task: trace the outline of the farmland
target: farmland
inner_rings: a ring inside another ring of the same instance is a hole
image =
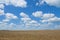
[[[10,31],[4,30],[0,30],[0,40],[60,40],[60,30],[36,30],[32,31],[34,30],[26,31]]]

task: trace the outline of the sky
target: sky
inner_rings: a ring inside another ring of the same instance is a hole
[[[0,0],[0,30],[60,30],[60,0]]]

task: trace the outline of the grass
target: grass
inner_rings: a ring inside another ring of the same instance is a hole
[[[60,30],[41,30],[31,31],[33,30],[29,31],[2,31],[1,29],[0,34],[0,40],[60,40]]]

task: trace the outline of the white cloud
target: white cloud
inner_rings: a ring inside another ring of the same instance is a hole
[[[25,18],[25,17],[29,17],[26,13],[22,12],[21,11],[20,16],[21,16]]]
[[[33,12],[32,15],[35,17],[40,18],[44,20],[50,19],[51,18],[56,17],[54,13],[44,13],[41,11],[35,11],[37,12]]]
[[[5,18],[1,21],[5,23],[6,22],[8,22],[12,19],[17,19],[19,18],[15,15],[11,13],[6,13],[4,14]]]
[[[27,6],[27,2],[24,0],[11,0],[11,4],[12,4],[19,7],[26,7]]]
[[[41,2],[40,0],[40,5],[44,4],[44,0],[42,0]]]
[[[5,14],[6,18],[7,19],[17,19],[18,17],[11,13],[7,13]]]
[[[36,22],[38,21],[33,20],[32,19],[29,23],[33,26],[37,27],[40,26],[40,23]]]
[[[17,25],[13,23],[8,24],[8,23],[1,22],[3,23],[0,23],[0,27],[1,29],[0,30],[14,30],[14,27]]]
[[[12,28],[17,25],[13,23],[11,23],[10,22],[9,27]]]
[[[0,23],[0,27],[4,28],[5,27],[7,26],[7,23],[2,23],[4,22]]]
[[[2,23],[0,20],[0,25]]]
[[[40,25],[37,21],[33,20],[29,20],[31,21],[26,21],[25,26],[28,27],[39,27]]]
[[[60,18],[56,17],[48,19],[49,22],[56,22],[60,21]]]
[[[0,9],[0,16],[2,16],[3,14],[4,18],[5,19],[0,20],[0,27],[2,30],[6,29],[7,30],[12,29],[12,27],[16,26],[16,25],[12,23],[10,24],[9,24],[11,19],[17,19],[19,18],[15,15],[11,13],[5,13],[4,10]],[[1,19],[1,18],[0,17],[0,19]]]
[[[17,7],[26,7],[27,6],[27,2],[24,0],[0,0],[0,3],[2,3],[6,5],[13,5]]]
[[[44,19],[40,21],[41,23],[40,24],[40,28],[44,29],[53,30],[57,29],[58,31],[60,28],[60,18],[56,17],[54,17],[46,20]]]
[[[55,29],[60,30],[60,25],[56,25],[55,28]]]
[[[5,22],[4,23],[11,21],[9,19],[5,19],[1,21]]]
[[[60,0],[42,0],[40,3],[40,5],[44,3],[45,1],[48,5],[53,6],[60,7]]]
[[[37,2],[36,5],[37,6],[40,4]]]
[[[52,6],[60,7],[60,0],[50,0],[52,1],[48,0],[44,0],[46,3]]]
[[[0,9],[4,9],[4,4],[0,4]]]
[[[51,18],[55,16],[53,13],[47,13],[43,14],[43,18],[42,16],[43,19],[47,19]]]
[[[38,0],[40,1],[36,3],[36,6],[41,5],[45,4],[44,3],[44,0]]]
[[[21,18],[22,21],[30,21],[32,19],[30,18]]]
[[[21,18],[21,22],[22,21],[25,23],[31,21],[31,18]]]
[[[39,17],[36,16],[34,15],[32,15],[36,17],[39,18],[41,18],[39,23],[40,25],[39,24],[39,29],[52,29],[50,30],[58,29],[60,27],[56,25],[60,25],[60,18],[58,17],[53,13],[43,13],[42,11],[42,16],[41,17],[37,16]],[[36,13],[36,15],[37,15],[37,14]],[[30,22],[31,22],[31,21],[30,20]],[[38,23],[37,24],[38,26]],[[33,23],[33,25],[34,25],[34,24]]]
[[[52,17],[54,18],[50,18],[46,20],[43,19],[41,22],[44,23],[46,22],[51,23],[56,23],[60,22],[60,18],[56,17]]]
[[[42,17],[43,13],[42,11],[35,11],[37,12],[33,12],[32,15],[36,17]]]
[[[37,21],[33,20],[29,23],[39,23]]]
[[[4,0],[0,0],[0,3],[4,3],[6,1]]]
[[[4,10],[0,9],[0,15],[4,15]]]
[[[21,21],[22,21],[22,25],[23,23],[25,27],[34,27],[32,26],[36,27],[40,25],[39,24],[37,21],[31,19],[27,14],[22,12],[21,14],[20,12],[20,16],[22,16]]]
[[[20,16],[23,16],[20,18],[20,22],[22,23],[15,25],[14,23],[10,23],[9,25],[4,24],[5,26],[9,26],[8,29],[12,29],[10,30],[14,29],[15,26],[16,28],[16,30],[20,28],[22,28],[27,30],[29,28],[32,29],[32,28],[35,29],[33,28],[38,29],[49,29],[51,30],[54,29],[52,30],[60,28],[60,27],[56,25],[60,25],[57,23],[60,22],[60,18],[56,17],[55,14],[51,13],[52,14],[48,13],[44,13],[44,15],[42,11],[42,16],[38,16],[37,18],[43,18],[39,20],[42,20],[39,22],[35,20],[34,20],[27,15],[26,13],[22,12],[21,11]],[[8,19],[13,18],[11,19],[15,19],[14,16],[16,15],[9,13],[7,14],[6,12],[7,19],[6,19],[1,22],[6,23],[10,22],[9,21]],[[33,14],[33,16],[34,16],[34,15]],[[36,17],[36,16],[35,15],[35,17]],[[1,24],[1,23],[0,22],[0,24]],[[18,26],[18,27],[17,28],[17,26]],[[27,28],[27,29],[26,29],[26,28]]]
[[[20,21],[22,23],[17,24],[13,23],[9,23],[9,22],[11,19],[15,19],[19,18],[15,15],[11,13],[6,13],[2,12],[0,13],[4,13],[4,15],[6,18],[1,21],[0,24],[0,28],[5,29],[9,29],[7,30],[11,29],[11,30],[15,28],[16,30],[20,28],[24,28],[23,29],[27,28],[28,30],[28,28],[33,29],[31,28],[35,29],[33,28],[38,29],[59,29],[60,27],[59,28],[60,24],[60,18],[56,17],[54,13],[44,13],[41,11],[35,11],[37,12],[33,12],[32,14],[34,17],[41,18],[40,21],[41,19],[40,23],[38,19],[38,22],[37,20],[33,20],[33,19],[28,16],[30,15],[25,14],[27,13],[21,12],[20,15],[21,16]],[[17,28],[17,26],[18,26],[18,27]]]

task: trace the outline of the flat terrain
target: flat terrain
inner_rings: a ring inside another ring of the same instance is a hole
[[[7,30],[3,31],[1,29],[0,34],[0,40],[60,40],[60,30],[41,30],[31,31],[33,30],[29,31],[5,31]]]

